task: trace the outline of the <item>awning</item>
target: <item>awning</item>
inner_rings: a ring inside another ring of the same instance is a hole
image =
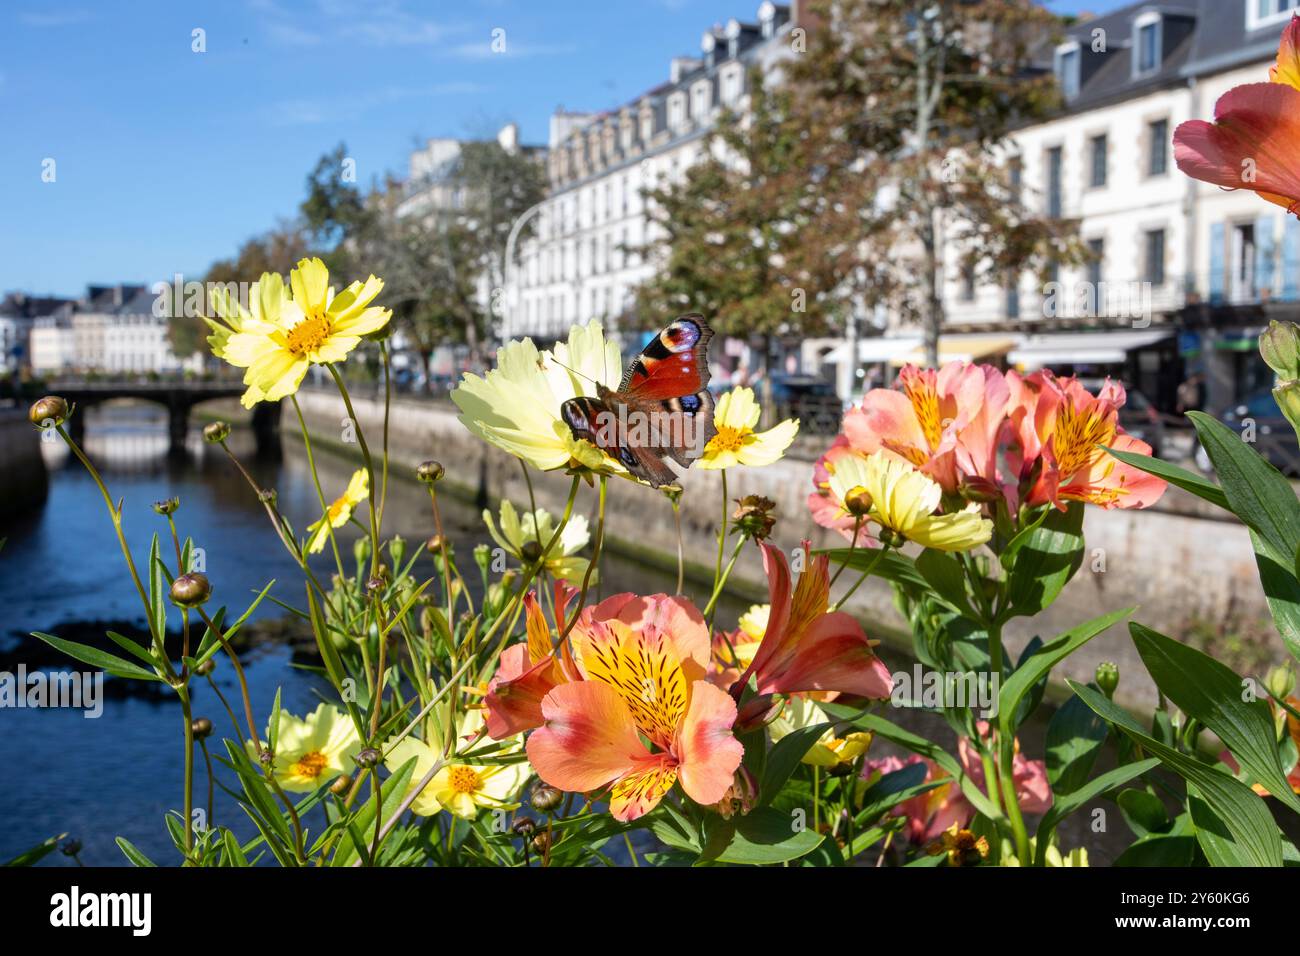
[[[1170,338],[1175,334],[1173,330],[1159,330],[1062,333],[1028,336],[1020,346],[1009,353],[1008,361],[1029,371],[1051,365],[1070,364],[1106,365],[1124,363],[1130,351],[1146,347]]]
[[[880,337],[861,339],[857,342],[858,364],[886,362],[895,356],[915,349],[922,341],[920,337],[907,336],[905,337]],[[839,365],[850,356],[850,343],[844,342],[823,356],[821,362]]]
[[[941,335],[939,342],[939,360],[941,364],[953,361],[973,362],[1006,352],[1019,344],[1020,337],[1001,334],[972,334],[968,335]],[[909,364],[926,365],[925,349],[919,344],[911,351],[891,357],[891,363],[900,366]]]

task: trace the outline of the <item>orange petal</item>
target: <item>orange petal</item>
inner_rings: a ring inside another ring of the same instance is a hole
[[[728,694],[705,681],[696,681],[691,688],[691,702],[679,734],[676,750],[683,789],[696,802],[702,805],[714,804],[721,800],[732,783],[734,774],[743,757],[744,748],[731,732],[737,713],[736,704]]]
[[[1300,19],[1293,16],[1283,33],[1280,42],[1275,64],[1270,69],[1270,80],[1274,83],[1285,84],[1300,90]]]
[[[629,773],[617,781],[611,791],[609,799],[610,812],[615,819],[626,822],[636,819],[653,809],[670,789],[677,778],[677,769],[662,761],[651,766]]]
[[[545,782],[562,790],[580,792],[594,790],[630,772],[646,759],[647,753],[639,738],[630,714],[620,695],[611,687],[594,680],[561,684],[547,694],[541,705],[545,724],[528,738],[526,748],[530,763]]]

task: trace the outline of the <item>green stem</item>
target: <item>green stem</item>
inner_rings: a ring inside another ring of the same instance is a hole
[[[709,601],[702,613],[711,628],[716,605],[725,588],[726,583],[733,568],[747,540],[746,536],[742,534],[737,542],[732,554],[722,573],[716,582]]]
[[[725,468],[720,470],[722,507],[721,514],[721,521],[718,533],[718,547],[715,565],[714,592],[718,589],[722,574],[723,558],[725,547],[726,530],[728,515],[728,497],[727,472]]]
[[[870,560],[860,577],[850,588],[829,610],[838,611],[856,591],[871,573],[889,549],[888,545],[882,544]]]
[[[559,638],[561,642],[566,638],[575,625],[586,603],[591,578],[599,563],[604,540],[607,484],[607,477],[602,474],[599,479],[597,531],[592,557],[585,572],[577,606]],[[537,563],[540,568],[544,560]]]

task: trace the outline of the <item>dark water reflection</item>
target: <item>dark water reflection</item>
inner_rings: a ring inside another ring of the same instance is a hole
[[[52,835],[67,832],[83,842],[82,860],[89,865],[118,865],[125,862],[113,839],[121,834],[161,863],[177,858],[162,823],[165,810],[181,805],[181,714],[173,696],[155,699],[109,696],[98,719],[85,719],[78,710],[0,708],[0,760],[6,785],[0,787],[0,861]],[[237,615],[269,580],[277,580],[271,593],[292,606],[303,604],[302,574],[283,549],[248,486],[219,449],[204,444],[195,430],[184,459],[167,457],[166,417],[149,406],[115,405],[89,412],[86,445],[115,498],[124,498],[124,530],[137,562],[143,568],[152,534],[167,535],[166,521],[152,511],[151,502],[179,495],[178,527],[203,550],[216,601]],[[133,621],[145,623],[100,493],[86,471],[59,446],[46,446],[52,481],[46,505],[7,533],[9,539],[0,555],[0,647],[11,661],[46,650],[26,633],[83,621]],[[301,445],[287,440],[282,462],[256,462],[250,436],[236,432],[231,442],[262,486],[276,488],[281,508],[298,530],[321,513]],[[326,685],[312,674],[291,666],[288,648],[270,644],[253,652],[248,672],[254,707],[263,716],[269,713],[277,686],[283,688],[283,706],[298,715],[314,707]],[[401,534],[414,544],[433,532],[427,493],[418,483],[392,476],[384,532]],[[673,590],[669,576],[610,555],[604,564],[604,592]],[[465,561],[473,545],[487,539],[477,508],[453,499],[443,503],[443,520]],[[318,466],[327,499],[340,493],[358,462],[318,450]],[[251,823],[218,788],[214,819],[251,837]],[[200,683],[195,690],[195,714],[211,716],[220,733],[228,722],[210,689]],[[215,676],[228,698],[237,691],[230,667],[219,665]],[[340,533],[346,567],[351,565],[351,543],[359,532],[349,526]],[[327,576],[334,562],[328,550],[313,562]],[[207,789],[201,763],[196,778],[196,806]],[[267,600],[256,616],[279,616],[284,612]],[[738,608],[722,607],[720,619],[734,621]],[[58,855],[47,859],[52,866],[71,862]]]

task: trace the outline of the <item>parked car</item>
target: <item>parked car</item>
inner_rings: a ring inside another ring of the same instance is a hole
[[[1256,450],[1283,473],[1293,477],[1300,477],[1300,451],[1293,428],[1281,412],[1269,389],[1265,388],[1249,394],[1237,405],[1217,416],[1220,421],[1235,432],[1252,441]],[[1198,442],[1193,452],[1196,466],[1206,473],[1212,472],[1212,464],[1203,447]],[[1253,434],[1248,435],[1247,428],[1253,424]]]
[[[1125,405],[1119,409],[1118,419],[1120,427],[1135,438],[1145,442],[1151,446],[1153,456],[1160,457],[1165,446],[1165,425],[1163,417],[1144,393],[1125,384],[1127,399]],[[1085,378],[1080,382],[1095,395],[1104,383],[1104,379],[1089,379]]]

